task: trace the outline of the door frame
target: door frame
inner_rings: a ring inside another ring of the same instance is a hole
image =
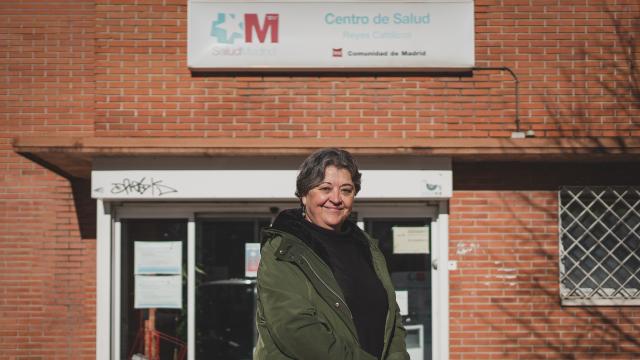
[[[97,199],[97,241],[96,254],[97,262],[96,291],[97,301],[96,308],[96,359],[107,360],[117,359],[120,353],[121,235],[121,220],[127,218],[148,219],[177,218],[187,220],[187,310],[188,330],[187,334],[188,360],[195,360],[195,255],[196,219],[203,217],[230,217],[275,216],[277,210],[298,206],[297,201],[271,201],[264,199],[253,201],[182,202],[174,201],[164,202],[150,201],[126,202]],[[366,217],[396,218],[407,217],[425,217],[431,220],[432,258],[431,282],[432,286],[432,359],[447,359],[449,355],[449,273],[448,250],[449,246],[448,225],[448,200],[415,200],[379,201],[367,199],[358,199],[354,205],[353,211],[358,213],[358,225],[363,227],[360,219]]]

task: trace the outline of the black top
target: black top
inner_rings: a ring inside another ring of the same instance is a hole
[[[322,228],[302,218],[299,211],[286,211],[279,215],[274,223],[274,227],[284,230],[293,230],[293,235],[297,236],[310,245],[314,250],[330,267],[345,297],[346,302],[352,314],[361,348],[379,359],[382,354],[385,324],[388,306],[387,295],[385,290],[377,276],[373,267],[368,243],[354,223],[350,222],[345,222],[342,233]]]

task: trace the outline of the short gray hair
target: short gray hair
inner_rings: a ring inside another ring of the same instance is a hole
[[[361,174],[358,170],[358,166],[350,153],[345,150],[334,148],[324,148],[314,152],[305,159],[300,167],[296,182],[296,190],[295,195],[299,198],[306,196],[309,191],[324,181],[325,170],[328,166],[332,166],[349,171],[355,188],[356,194],[360,191],[361,185]]]

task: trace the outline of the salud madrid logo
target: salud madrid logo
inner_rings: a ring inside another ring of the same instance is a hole
[[[279,14],[265,14],[261,20],[258,14],[252,13],[246,14],[218,13],[216,18],[212,23],[211,31],[210,35],[216,39],[218,43],[225,44],[233,44],[238,40],[244,40],[245,43],[254,43],[254,34],[258,42],[263,43],[269,38],[270,43],[278,43]]]

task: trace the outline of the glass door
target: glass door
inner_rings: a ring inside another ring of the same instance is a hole
[[[390,275],[396,291],[396,296],[401,312],[403,323],[407,331],[407,347],[412,360],[432,360],[432,337],[431,260],[431,240],[430,221],[426,218],[364,218],[363,222],[366,231],[379,241],[379,246],[385,257]]]
[[[168,209],[161,205],[138,205],[119,208],[114,228],[115,234],[113,252],[113,313],[112,342],[114,358],[131,360],[148,359],[188,360],[199,359],[251,359],[257,337],[255,327],[255,280],[259,259],[260,235],[280,209],[293,207],[297,204],[283,204],[278,207],[268,207],[262,204],[238,204],[219,206],[185,204]],[[441,293],[436,270],[431,270],[432,247],[441,244],[432,236],[440,236],[442,225],[434,207],[429,204],[363,203],[354,210],[353,219],[362,228],[378,239],[396,289],[397,300],[401,307],[403,322],[408,331],[407,343],[412,360],[432,359],[441,347],[438,335],[432,333],[432,322],[443,321],[432,308],[437,308]]]
[[[196,343],[196,359],[251,360],[257,337],[255,322],[256,299],[255,280],[259,258],[261,230],[269,226],[271,219],[267,217],[252,217],[248,218],[217,218],[196,220]]]
[[[123,219],[121,223],[122,229],[121,243],[120,296],[120,359],[159,359],[182,360],[186,358],[187,350],[187,280],[186,276],[187,226],[187,219]]]

